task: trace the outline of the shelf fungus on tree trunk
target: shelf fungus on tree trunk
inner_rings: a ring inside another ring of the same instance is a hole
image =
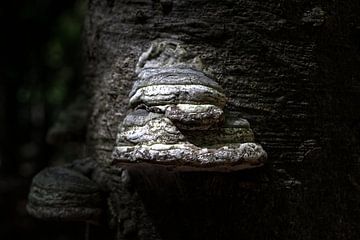
[[[150,48],[140,56],[136,69],[137,78],[129,95],[130,111],[119,127],[116,144],[112,155],[111,164],[122,162],[146,162],[205,168],[218,168],[231,166],[235,169],[249,168],[261,166],[267,158],[267,154],[259,144],[255,143],[253,133],[247,121],[232,113],[227,113],[224,109],[226,102],[226,97],[220,85],[214,81],[197,56],[192,56],[179,41],[171,40],[157,40],[152,43]]]
[[[105,199],[103,190],[100,186],[94,179],[99,179],[99,173],[100,169],[95,161],[89,158],[77,160],[70,164],[63,166],[46,168],[35,176],[33,180],[28,198],[27,211],[32,215],[41,219],[54,220],[83,221],[94,223],[99,223],[102,218],[104,209],[103,208]]]
[[[154,224],[146,211],[145,200],[140,197],[148,191],[153,193],[152,186],[156,186],[165,179],[169,180],[164,186],[174,193],[179,194],[179,188],[187,188],[186,181],[182,182],[182,187],[175,184],[179,172],[211,170],[216,171],[240,170],[262,166],[267,156],[262,147],[254,142],[254,135],[247,120],[243,119],[237,114],[225,111],[226,97],[220,85],[214,81],[199,59],[191,55],[180,42],[169,40],[159,40],[152,43],[151,48],[141,55],[136,68],[137,78],[130,93],[130,110],[120,125],[114,150],[108,164],[93,158],[85,158],[64,166],[45,169],[34,178],[31,186],[27,208],[31,215],[44,219],[84,221],[99,224],[109,224],[110,228],[117,229],[119,237],[136,235],[141,239],[159,239]],[[208,185],[209,175],[205,174],[203,184]],[[145,187],[141,179],[147,179],[149,186]],[[137,165],[133,162],[143,163]]]

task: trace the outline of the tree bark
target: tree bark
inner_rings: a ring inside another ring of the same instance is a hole
[[[181,40],[194,52],[211,71],[228,96],[227,110],[238,112],[245,118],[249,120],[258,142],[262,144],[269,156],[269,167],[259,172],[214,173],[180,172],[159,167],[121,166],[129,171],[136,192],[157,236],[153,239],[268,239],[359,239],[360,209],[357,204],[360,199],[359,175],[360,92],[359,43],[360,31],[360,5],[358,1],[258,1],[254,0],[236,1],[128,0],[90,0],[86,27],[86,50],[87,64],[86,77],[92,97],[91,103],[93,107],[88,129],[88,143],[91,153],[101,164],[111,158],[118,126],[126,114],[128,107],[128,94],[135,79],[134,69],[139,56],[149,47],[152,40],[166,38]],[[126,235],[119,234],[119,239]]]

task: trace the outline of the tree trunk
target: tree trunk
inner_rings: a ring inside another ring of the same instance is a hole
[[[359,72],[360,5],[358,1],[268,1],[246,0],[242,1],[128,0],[90,0],[86,27],[86,52],[87,62],[86,79],[90,86],[92,111],[88,129],[88,142],[90,153],[101,165],[109,160],[116,140],[117,127],[128,111],[128,96],[135,78],[135,66],[139,57],[155,39],[175,39],[184,42],[212,73],[223,88],[228,98],[226,110],[237,112],[249,120],[257,140],[267,151],[269,164],[263,169],[227,173],[182,171],[169,167],[142,165],[120,165],[130,173],[133,191],[127,200],[120,190],[111,195],[113,211],[124,212],[120,205],[127,201],[128,211],[135,211],[138,220],[118,218],[113,225],[119,239],[342,239],[359,239],[360,209],[358,205],[360,199],[359,148],[360,93]]]

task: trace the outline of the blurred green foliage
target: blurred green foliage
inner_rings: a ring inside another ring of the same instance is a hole
[[[67,100],[69,96],[74,95],[73,89],[79,86],[78,82],[81,82],[81,71],[82,67],[81,50],[81,36],[83,23],[83,19],[85,14],[85,2],[81,0],[75,2],[73,7],[64,11],[57,18],[49,30],[50,36],[39,49],[30,49],[29,56],[30,68],[26,74],[23,84],[18,88],[17,95],[17,100],[22,104],[31,102],[35,104],[39,102],[46,104],[48,109],[53,109],[49,112],[52,123],[56,118],[59,110],[72,99]],[[41,15],[32,16],[33,12],[25,8],[23,15],[42,19]]]
[[[80,77],[75,74],[82,68],[78,65],[79,59],[79,51],[81,48],[81,33],[84,14],[84,5],[82,1],[78,1],[73,9],[70,9],[60,16],[54,28],[53,38],[49,40],[44,58],[46,59],[47,67],[54,73],[52,84],[50,84],[46,96],[46,100],[55,107],[61,105],[65,102],[69,92],[67,91],[71,81],[75,78]],[[77,56],[73,56],[72,53],[77,53]],[[78,69],[74,69],[75,65]]]

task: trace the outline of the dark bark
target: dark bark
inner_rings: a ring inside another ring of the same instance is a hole
[[[160,38],[175,38],[185,41],[213,72],[229,97],[227,109],[241,112],[251,122],[260,141],[264,143],[270,155],[280,163],[289,163],[302,161],[310,141],[320,146],[324,144],[325,136],[330,137],[332,133],[328,131],[335,125],[338,130],[343,126],[351,126],[359,117],[357,113],[353,113],[357,106],[355,101],[358,90],[357,50],[358,18],[355,13],[359,6],[355,1],[346,4],[313,2],[309,1],[302,3],[293,2],[289,3],[248,1],[228,1],[221,3],[214,1],[174,1],[170,12],[165,15],[161,1],[114,1],[109,6],[104,2],[91,1],[87,24],[88,56],[89,60],[88,81],[93,84],[94,94],[94,109],[90,128],[89,139],[96,148],[111,151],[115,136],[117,125],[127,111],[127,95],[134,80],[134,66],[141,52],[147,49],[152,39]],[[106,154],[100,154],[100,158],[109,158]],[[340,133],[347,137],[348,133]]]
[[[87,44],[86,53],[88,62],[86,77],[93,95],[92,102],[93,110],[89,125],[88,142],[91,152],[102,163],[109,159],[114,145],[118,124],[126,114],[128,102],[127,96],[134,80],[134,68],[139,55],[148,48],[152,40],[159,38],[170,38],[182,40],[204,63],[213,73],[229,98],[226,109],[240,113],[249,120],[259,142],[264,146],[269,156],[268,168],[251,172],[216,173],[212,172],[185,172],[162,167],[136,165],[132,166],[117,166],[128,170],[131,181],[132,200],[124,199],[120,189],[113,189],[110,201],[115,210],[113,214],[120,214],[122,204],[147,216],[123,226],[120,215],[113,225],[117,227],[118,239],[242,239],[359,239],[360,210],[358,204],[360,199],[359,184],[359,103],[359,55],[360,3],[356,1],[226,1],[152,1],[148,0],[128,1],[109,1],[91,0],[89,6],[86,33]]]

